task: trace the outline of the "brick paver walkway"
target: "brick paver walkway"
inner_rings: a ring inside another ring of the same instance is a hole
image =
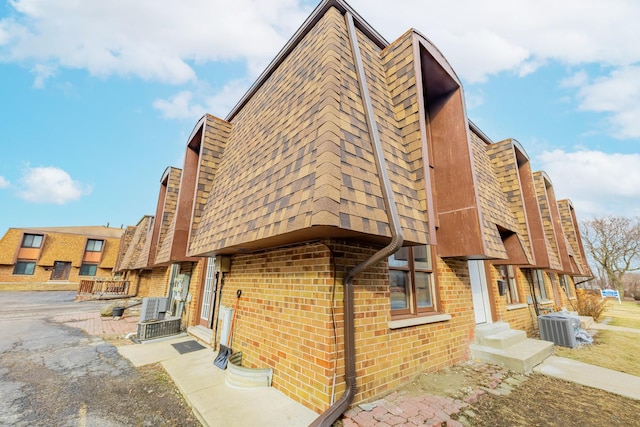
[[[369,405],[360,405],[348,411],[343,420],[344,427],[363,427],[374,426],[378,427],[395,426],[427,426],[440,427],[444,425],[448,427],[460,427],[464,425],[458,421],[451,419],[450,416],[457,413],[469,404],[458,400],[447,397],[427,395],[419,396],[410,396],[394,393]]]
[[[95,336],[100,336],[119,335],[126,336],[128,333],[137,332],[138,316],[126,316],[121,318],[103,317],[97,312],[95,313],[73,313],[55,317],[54,321],[85,330],[89,334]]]
[[[459,366],[459,368],[482,373],[484,385],[478,384],[474,387],[469,388],[464,398],[460,399],[424,393],[417,395],[409,394],[405,392],[394,392],[381,399],[374,402],[357,405],[345,413],[342,420],[344,427],[380,427],[399,426],[464,427],[473,425],[474,412],[466,408],[471,404],[476,403],[481,396],[487,393],[495,395],[507,395],[528,378],[525,374],[511,373],[507,370],[498,366],[481,363],[468,362]],[[458,414],[455,419],[451,418],[453,414]]]

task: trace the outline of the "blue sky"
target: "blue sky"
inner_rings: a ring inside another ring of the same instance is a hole
[[[184,3],[165,0],[55,0],[0,0],[0,228],[81,225],[135,225],[144,214],[154,214],[161,175],[167,166],[182,167],[185,143],[198,118],[207,112],[223,118],[318,3],[293,0],[192,0]],[[497,1],[450,0],[446,2],[414,0],[379,1],[353,0],[349,4],[390,42],[413,27],[435,43],[450,62],[464,83],[468,116],[494,141],[515,137],[526,149],[536,170],[546,170],[553,181],[558,198],[571,198],[581,220],[606,214],[640,216],[640,110],[640,3],[633,0]]]

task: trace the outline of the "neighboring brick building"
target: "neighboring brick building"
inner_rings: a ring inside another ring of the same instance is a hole
[[[186,256],[186,247],[190,223],[191,201],[193,197],[188,190],[190,177],[177,168],[169,167],[164,172],[160,181],[160,188],[155,216],[144,216],[135,227],[128,227],[120,247],[118,259],[114,271],[119,273],[132,284],[133,294],[142,297],[154,297],[165,296],[169,297],[169,314],[175,316],[185,316],[185,327],[197,303],[192,297],[191,282],[196,283],[201,280],[201,273],[207,259]],[[179,288],[175,285],[178,278],[182,279]]]
[[[327,410],[333,397],[350,396],[347,404],[369,400],[410,380],[420,372],[436,370],[469,358],[477,326],[508,321],[513,328],[534,332],[535,315],[549,309],[569,307],[575,291],[572,277],[590,275],[571,202],[556,201],[550,179],[543,173],[532,173],[527,154],[516,140],[493,142],[466,117],[462,85],[443,55],[423,36],[413,29],[389,44],[343,1],[323,1],[224,120],[205,114],[188,137],[183,169],[169,168],[163,176],[155,219],[147,217],[126,233],[117,270],[145,278],[140,295],[171,296],[177,273],[191,274],[183,320],[191,333],[210,343],[220,341],[215,327],[219,305],[235,306],[237,290],[242,290],[234,328],[234,351],[242,351],[243,366],[273,368],[273,386],[319,413]],[[352,394],[351,373],[358,389]]]
[[[77,290],[80,280],[111,277],[116,260],[123,229],[100,226],[21,228],[10,228],[0,241],[0,289],[61,290]]]

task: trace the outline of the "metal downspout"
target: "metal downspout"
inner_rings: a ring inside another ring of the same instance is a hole
[[[399,250],[403,243],[403,236],[393,193],[387,171],[386,163],[372,105],[352,15],[347,10],[345,17],[352,51],[354,58],[370,136],[371,136],[375,160],[392,237],[391,242],[385,247],[347,272],[343,281],[344,291],[344,316],[345,376],[346,390],[342,397],[316,419],[310,426],[315,427],[329,427],[348,409],[356,394],[355,344],[354,311],[354,296],[353,283],[355,275],[369,267],[388,257]]]

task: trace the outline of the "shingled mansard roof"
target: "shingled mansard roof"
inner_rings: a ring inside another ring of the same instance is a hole
[[[524,266],[540,266],[560,271],[568,269],[571,246],[559,238],[563,233],[554,195],[536,185],[526,153],[515,139],[494,143],[466,118],[462,85],[443,55],[422,35],[411,29],[390,45],[343,1],[323,1],[224,120],[206,114],[197,124],[188,140],[179,200],[183,199],[186,181],[191,204],[188,256],[196,256],[242,252],[322,238],[356,238],[374,243],[385,243],[391,236],[372,148],[373,138],[365,116],[368,105],[373,110],[404,235],[406,244],[437,244],[438,255],[498,260]],[[351,35],[347,17],[352,14],[355,24],[355,42]],[[365,76],[359,76],[356,51],[361,58]],[[361,82],[366,82],[369,97],[364,97]]]
[[[498,187],[506,199],[506,209],[498,211],[514,220],[514,228],[509,229],[513,234],[505,236],[505,245],[516,245],[511,251],[513,255],[508,261],[513,264],[524,265],[531,265],[535,263],[534,252],[529,224],[530,222],[525,195],[525,190],[522,186],[521,175],[526,174],[529,160],[525,151],[515,140],[510,139],[485,145],[486,152],[491,161],[495,178],[498,182]],[[539,209],[536,201],[535,205],[531,210],[539,220]]]
[[[496,146],[485,141],[472,129],[471,140],[474,156],[478,192],[483,215],[483,226],[485,234],[490,237],[489,256],[501,259],[509,259],[509,263],[516,263],[516,257],[520,262],[518,263],[530,262],[530,252],[525,243],[526,231],[516,222],[514,214],[519,214],[521,209],[517,202],[514,202],[513,197],[508,199],[508,193],[503,186],[507,186],[508,182],[506,178],[507,167],[512,162],[504,162],[494,169],[495,161],[490,155],[490,147]],[[511,251],[506,251],[508,246]]]
[[[561,257],[561,251],[564,247],[564,236],[558,228],[558,222],[556,221],[557,211],[557,206],[551,182],[547,174],[541,171],[538,171],[533,174],[534,183],[538,199],[546,239],[549,245],[549,250],[548,255],[549,263],[548,268],[552,270],[562,271],[564,270]],[[561,235],[562,239],[558,239]]]
[[[171,261],[171,250],[174,240],[176,225],[176,214],[178,206],[178,200],[181,182],[182,170],[174,167],[170,167],[165,170],[161,179],[161,186],[155,218],[150,250],[150,264],[159,264]]]
[[[558,200],[558,209],[562,222],[562,226],[567,242],[568,248],[570,248],[571,265],[572,271],[575,275],[586,277],[592,276],[589,266],[586,260],[586,256],[582,242],[577,219],[572,203],[568,199]]]
[[[125,242],[130,241],[127,247],[126,244],[120,246],[120,257],[117,263],[116,271],[132,270],[146,268],[149,264],[149,256],[152,230],[154,221],[154,216],[144,215],[133,229],[128,226],[125,236]]]
[[[127,226],[120,240],[117,258],[113,271],[116,272],[124,270],[128,262],[125,258],[127,257],[127,253],[130,248],[136,232],[136,227],[132,226]]]
[[[291,49],[259,87],[227,121],[207,120],[205,134],[224,127],[224,151],[215,172],[212,188],[195,228],[189,253],[196,254],[243,250],[321,237],[367,236],[373,241],[391,237],[373,155],[372,147],[345,21],[338,9],[329,8]],[[358,30],[358,40],[362,53],[373,104],[402,225],[408,242],[428,243],[427,210],[421,142],[402,125],[415,126],[419,120],[412,104],[405,101],[397,74],[404,64],[398,57],[412,53],[411,36],[406,36],[399,49],[382,52],[376,43]]]

